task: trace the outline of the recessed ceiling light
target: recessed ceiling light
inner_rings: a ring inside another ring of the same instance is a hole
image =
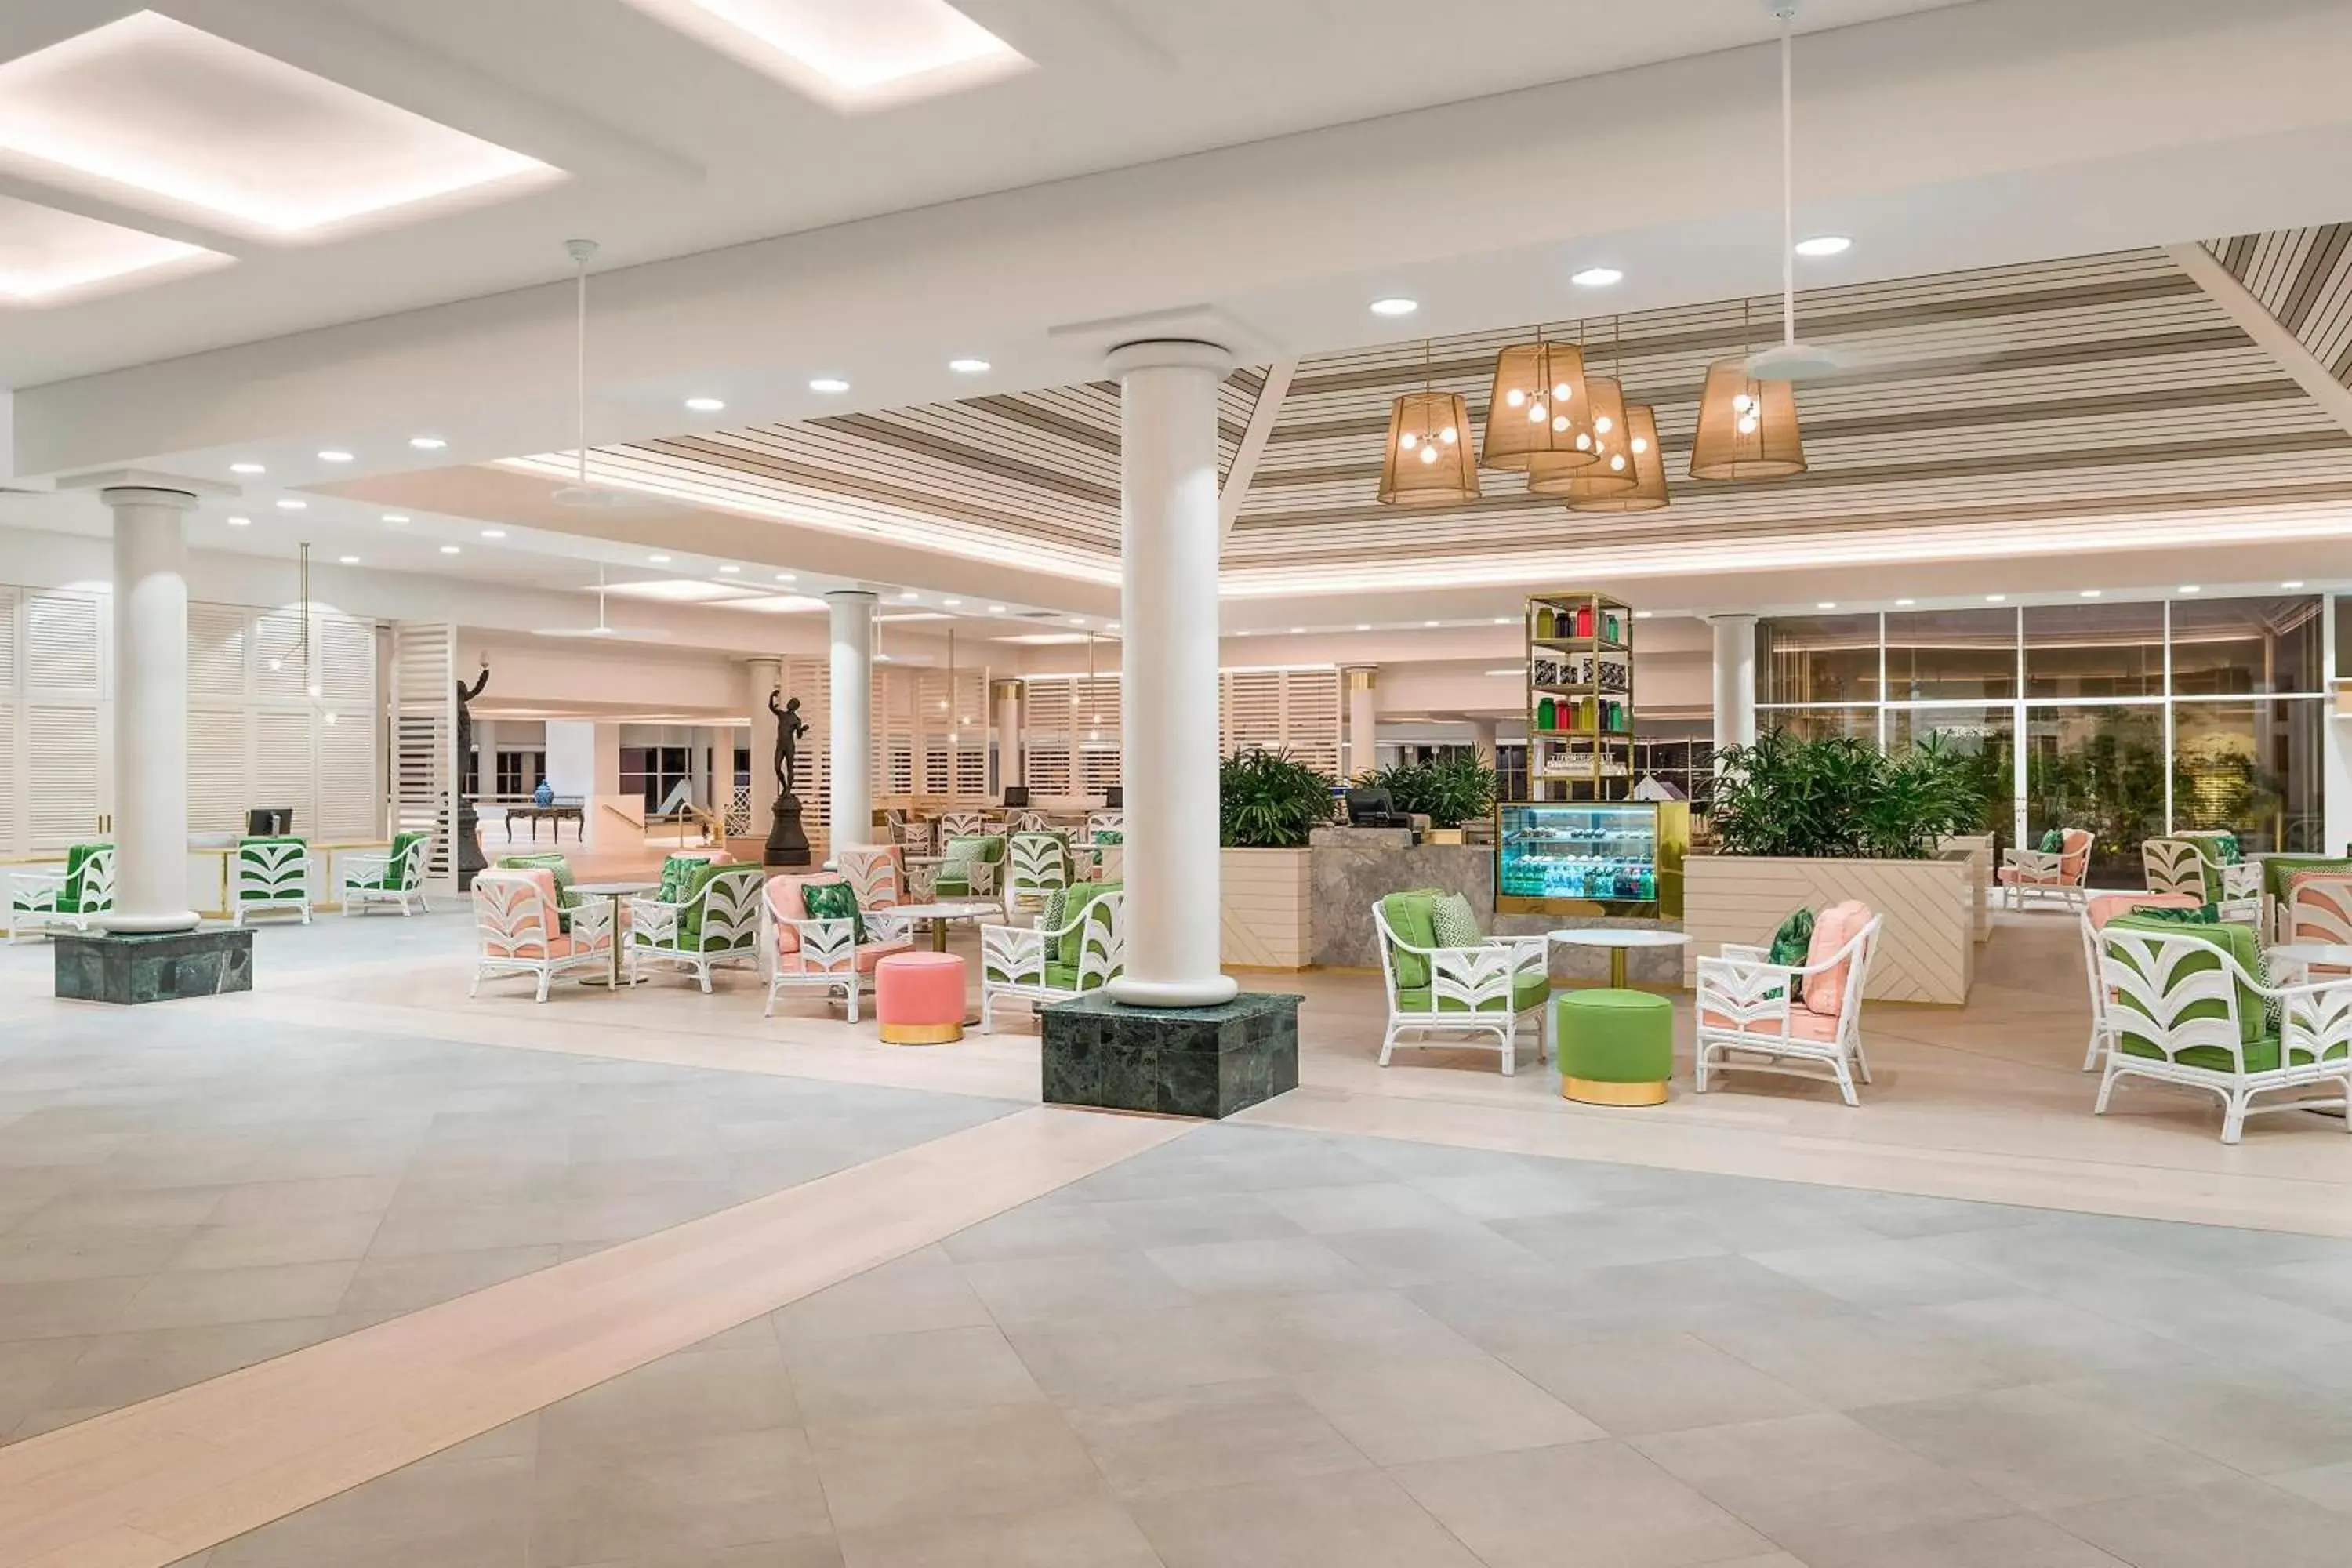
[[[1031,66],[1029,58],[947,0],[870,0],[846,6],[835,0],[628,0],[635,7],[767,74],[843,110],[865,109],[966,88]]]
[[[1368,631],[1372,628],[1369,623],[1356,624],[1354,630],[1360,632]]]
[[[1074,616],[1069,618],[1069,624],[1077,626],[1085,626],[1087,623],[1085,617]]]
[[[291,511],[306,510],[308,502],[291,498],[279,500],[275,503],[278,509]]]
[[[730,563],[720,565],[718,569],[721,574],[734,574],[740,573],[740,567],[736,564]]]
[[[1624,275],[1621,269],[1604,266],[1596,266],[1584,268],[1572,274],[1570,281],[1580,286],[1594,288],[1610,286],[1620,282]]]
[[[943,607],[951,608],[961,606],[962,601],[959,598],[950,598],[942,599],[941,604]]]
[[[1245,637],[1251,636],[1252,632],[1246,629],[1237,630],[1232,635],[1237,637]]]
[[[381,521],[389,526],[405,526],[411,520],[406,514],[388,513],[382,516]]]
[[[247,461],[232,463],[229,467],[233,473],[244,475],[256,475],[267,472],[266,467],[260,463]]]
[[[952,372],[962,374],[977,374],[988,372],[992,367],[991,363],[984,359],[974,357],[958,357],[949,361],[949,367]]]
[[[483,529],[480,533],[480,537],[487,540],[498,540],[506,537],[505,531],[499,529]]]
[[[1438,627],[1441,624],[1438,620],[1432,619],[1424,621],[1424,627],[1433,628]]]
[[[338,556],[338,563],[344,565],[353,565],[359,563],[360,559],[357,555],[348,555]]]
[[[993,615],[1001,615],[1006,613],[1006,606],[1000,605],[992,605],[988,607],[988,613]]]
[[[2183,584],[2179,587],[2178,592],[2184,595],[2193,595],[2201,592],[2200,585],[2192,584]]]
[[[711,413],[724,410],[726,404],[722,399],[706,395],[689,396],[684,400],[684,406],[689,410],[700,413]]]
[[[249,526],[251,521],[248,517],[241,516],[230,516],[225,520],[228,526],[241,528]]]
[[[445,438],[430,436],[416,436],[410,438],[408,444],[415,449],[429,451],[444,449],[447,444]]]
[[[781,583],[792,583],[796,581],[796,574],[790,573],[779,573],[774,575],[774,581]]]
[[[2292,590],[2304,588],[2305,583],[2302,580],[2287,580],[2282,582],[2280,585],[2283,589]]]
[[[1817,602],[1816,608],[1822,610],[1832,610],[1836,608],[1836,602],[1832,601]]]
[[[1638,619],[1652,618],[1654,612],[1644,609],[1633,611],[1633,618]]]
[[[1494,619],[1494,624],[1500,626],[1507,626],[1517,624],[1517,617],[1498,616]]]
[[[460,553],[460,547],[454,544],[446,544],[439,547],[439,552],[447,555],[453,555]]]
[[[1372,300],[1369,308],[1374,314],[1385,317],[1401,317],[1412,314],[1418,310],[1418,300],[1403,297],[1386,297]]]
[[[1823,258],[1841,254],[1850,248],[1853,242],[1849,237],[1838,235],[1823,235],[1810,237],[1797,242],[1794,248],[1798,255],[1812,258]]]
[[[2104,591],[2094,588],[2079,591],[2078,596],[2085,599],[2101,597]]]
[[[670,563],[672,557],[664,553],[650,554],[648,560],[650,563],[658,565]]]
[[[1302,626],[1293,626],[1289,628],[1290,635],[1299,635],[1304,633],[1306,628]]]
[[[1121,624],[1118,621],[1106,622],[1106,629],[1112,631],[1118,631],[1121,629]]]
[[[900,602],[919,602],[920,596],[919,591],[909,590],[903,590],[897,596]]]
[[[1991,594],[1985,595],[1985,602],[1992,604],[2005,603],[2006,595],[2001,594]]]
[[[827,395],[845,394],[850,390],[850,384],[846,380],[836,377],[816,377],[808,382],[809,389],[814,392]]]
[[[1899,607],[1908,607],[1916,605],[1916,601],[1913,598],[1899,598],[1894,602]]]
[[[346,463],[353,460],[353,454],[350,451],[339,449],[321,449],[316,455],[320,461],[336,464]]]

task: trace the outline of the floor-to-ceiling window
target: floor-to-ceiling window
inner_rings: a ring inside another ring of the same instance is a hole
[[[2006,844],[2035,841],[2051,827],[2081,826],[2097,833],[2093,880],[2137,879],[2143,840],[2178,828],[2228,827],[2252,850],[2316,847],[2321,842],[2324,604],[2313,595],[2111,602],[2091,595],[2059,604],[1783,617],[1759,623],[1759,725],[1805,736],[1847,735],[1897,751],[1928,738],[1979,761],[1995,803],[1985,826]]]

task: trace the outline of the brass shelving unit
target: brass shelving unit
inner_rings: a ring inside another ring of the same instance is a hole
[[[1628,799],[1633,780],[1633,609],[1598,592],[1569,591],[1529,596],[1525,607],[1528,685],[1528,789],[1532,801],[1602,802]]]

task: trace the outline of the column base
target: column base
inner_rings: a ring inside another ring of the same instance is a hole
[[[218,928],[159,933],[59,933],[53,937],[55,996],[125,1005],[250,991],[253,978],[253,931],[242,929]]]
[[[1145,1007],[1125,1005],[1100,994],[1047,1005],[1041,1015],[1043,1098],[1047,1103],[1219,1120],[1297,1087],[1297,995],[1249,992],[1214,1006]]]
[[[803,804],[797,797],[787,795],[778,799],[772,807],[772,827],[762,849],[762,865],[771,868],[802,868],[812,864],[812,851],[802,820]]]
[[[1106,983],[1105,991],[1115,1001],[1129,1007],[1181,1009],[1219,1006],[1233,1000],[1239,993],[1238,983],[1222,973],[1196,982],[1153,982],[1123,974]]]

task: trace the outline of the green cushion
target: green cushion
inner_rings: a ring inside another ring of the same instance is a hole
[[[1815,912],[1810,908],[1800,908],[1787,916],[1774,932],[1769,944],[1768,958],[1775,965],[1801,968],[1806,964],[1816,921]],[[1793,987],[1792,1002],[1801,998],[1802,978],[1798,976]]]
[[[89,843],[71,846],[68,850],[65,879],[57,900],[57,910],[62,913],[82,913],[82,889],[85,868],[90,858],[100,851],[112,847],[105,843]]]
[[[2190,924],[2169,921],[2135,913],[2109,921],[2106,931],[2138,931],[2189,939],[2231,953],[2248,975],[2262,974],[2258,938],[2250,927],[2234,923]],[[2242,980],[2237,986],[2237,1007],[2242,1042],[2250,1045],[2261,1038],[2268,1030],[2263,996]],[[2222,1016],[2221,1002],[2214,1000],[2190,1004],[2177,1016],[2183,1020]],[[2123,1035],[2123,1048],[2131,1055],[2161,1056],[2151,1039],[2127,1032]],[[2191,958],[2188,973],[2198,973],[2218,966],[2220,959]]]
[[[1057,931],[1068,919],[1068,888],[1050,889],[1039,912],[1037,929],[1047,931]]]
[[[1418,889],[1388,895],[1381,900],[1381,910],[1389,926],[1400,942],[1421,948],[1438,947],[1433,923],[1433,904],[1443,890],[1434,889]],[[1430,971],[1426,958],[1400,949],[1394,954],[1399,990],[1426,989],[1430,984]]]
[[[2297,872],[2306,870],[2340,871],[2352,876],[2352,858],[2335,858],[2318,856],[2270,856],[2261,861],[2265,890],[2273,900],[2284,900],[2286,896],[2288,879]]]
[[[672,901],[687,906],[681,913],[679,928],[679,945],[687,951],[699,951],[702,947],[702,893],[711,881],[723,875],[758,869],[731,864],[688,861],[694,868],[687,877],[677,899]],[[745,945],[756,936],[748,936],[733,945]]]
[[[586,900],[575,890],[572,872],[566,857],[560,853],[550,852],[503,856],[494,862],[499,869],[545,869],[550,871],[555,887],[558,905],[566,911],[579,908]]]
[[[2161,906],[2135,906],[2126,912],[2130,917],[2163,924],[2202,926],[2220,923],[2219,905],[2210,902],[2188,909]]]
[[[958,836],[950,838],[943,853],[947,859],[981,859],[992,863],[1001,862],[1005,857],[1006,839],[1002,836],[991,835]]]
[[[1045,984],[1051,987],[1063,990],[1077,990],[1081,984],[1079,970],[1076,965],[1050,961],[1045,967]],[[1087,989],[1097,988],[1103,984],[1102,977],[1094,976],[1087,981]]]
[[[1106,893],[1121,890],[1123,883],[1115,881],[1075,883],[1064,892],[1063,921],[1066,923],[1081,914]],[[1080,921],[1059,938],[1055,953],[1051,962],[1074,968],[1080,963],[1089,921]]]
[[[1432,924],[1438,946],[1445,948],[1467,948],[1480,946],[1484,939],[1467,898],[1459,893],[1448,893],[1433,900],[1431,910]]]
[[[1607,988],[1564,991],[1554,1000],[1554,1032],[1560,1070],[1564,1077],[1614,1083],[1654,1083],[1671,1079],[1673,1063],[1674,1008],[1669,998],[1643,992]]]
[[[1432,1007],[1433,987],[1425,985],[1410,988],[1400,986],[1398,1004],[1400,1012],[1464,1013],[1471,1010],[1459,1000],[1452,997],[1437,998],[1435,1007]],[[1541,1007],[1551,992],[1548,973],[1515,978],[1509,1010],[1514,1014]],[[1499,1012],[1500,1007],[1487,1009]]]
[[[2044,831],[2038,843],[2038,850],[2042,853],[2062,853],[2064,847],[2064,837],[2063,830],[2055,827]]]
[[[845,881],[830,883],[806,883],[802,886],[802,895],[804,910],[811,919],[824,921],[848,920],[852,922],[855,942],[863,944],[866,940],[866,931],[853,887]]]
[[[1093,835],[1094,842],[1099,846],[1117,846],[1123,845],[1123,829],[1106,829],[1098,831]]]

